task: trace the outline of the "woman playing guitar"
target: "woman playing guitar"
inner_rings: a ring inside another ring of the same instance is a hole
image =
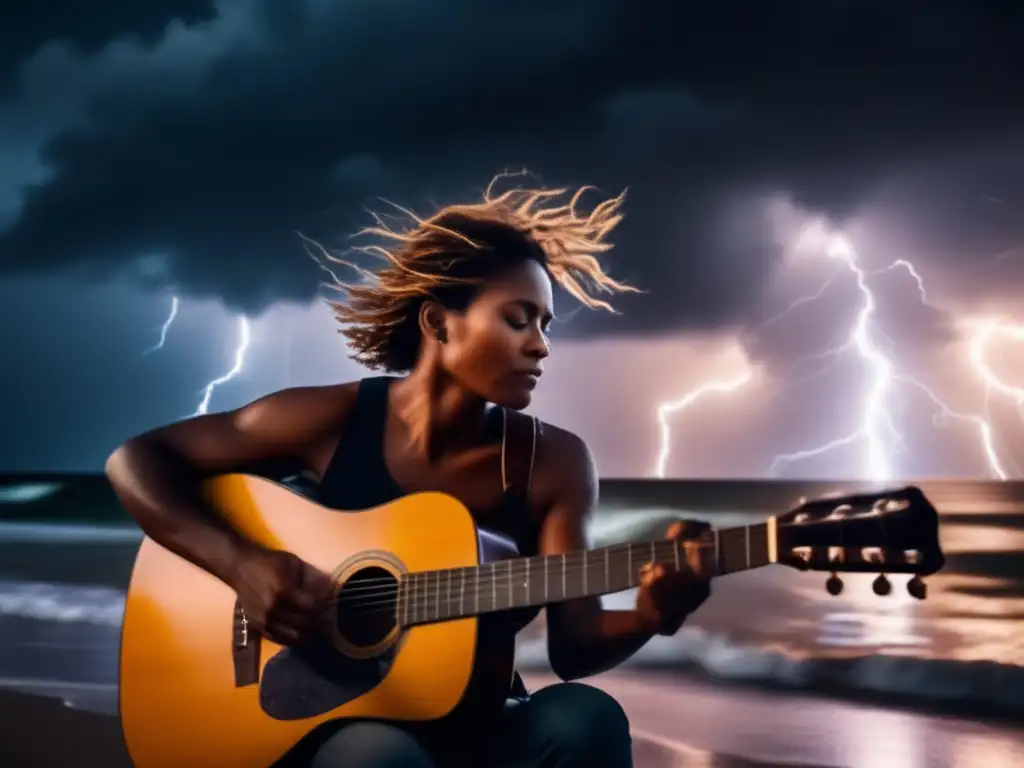
[[[620,220],[622,196],[601,202],[590,214],[578,214],[580,192],[566,206],[551,202],[559,191],[516,189],[477,203],[444,208],[401,233],[382,224],[368,231],[391,245],[366,249],[384,257],[384,267],[357,284],[338,284],[342,299],[331,304],[357,361],[376,371],[397,375],[328,386],[285,389],[230,412],[201,416],[153,430],[128,441],[110,456],[106,471],[119,497],[150,538],[233,588],[253,629],[286,646],[300,646],[320,631],[332,584],[327,576],[288,552],[263,549],[220,523],[200,499],[202,479],[229,472],[312,471],[319,479],[317,502],[340,510],[361,510],[422,490],[447,491],[472,510],[478,526],[503,534],[524,554],[560,554],[586,547],[585,527],[597,501],[597,469],[582,439],[521,413],[530,403],[550,350],[547,335],[556,284],[589,308],[612,308],[594,293],[634,290],[608,276],[594,256],[612,247],[604,239]],[[472,694],[445,726],[403,726],[362,720],[324,729],[284,759],[290,765],[412,768],[466,763],[473,766],[631,766],[631,744],[627,719],[618,704],[602,691],[577,682],[558,683],[528,695],[517,675],[509,680],[515,632],[537,614],[494,617],[481,639]],[[598,598],[578,599],[547,607],[549,656],[554,672],[565,682],[595,675],[628,659],[655,634],[673,634],[709,594],[709,584],[695,558],[679,572],[664,572],[658,565],[648,571],[632,610],[603,610]],[[702,526],[675,524],[668,536],[688,541],[699,535]],[[483,698],[498,696],[499,707],[483,706]]]

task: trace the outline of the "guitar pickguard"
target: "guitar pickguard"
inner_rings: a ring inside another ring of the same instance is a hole
[[[259,686],[259,705],[268,716],[278,720],[296,720],[314,717],[331,711],[365,694],[377,686],[388,674],[396,651],[393,647],[380,656],[368,659],[351,659],[327,644],[325,647],[299,651],[285,648],[271,658],[264,667]]]

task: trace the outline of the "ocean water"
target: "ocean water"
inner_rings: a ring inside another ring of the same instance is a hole
[[[795,689],[924,704],[957,702],[961,710],[1024,716],[1024,483],[921,483],[941,514],[940,539],[947,557],[946,569],[929,580],[929,599],[921,603],[905,592],[906,577],[893,577],[893,594],[878,598],[871,589],[872,576],[847,576],[845,592],[834,598],[824,590],[825,576],[775,566],[716,580],[712,598],[674,638],[655,638],[629,664],[763,687]],[[117,647],[125,590],[141,533],[124,515],[102,477],[9,477],[0,479],[0,684],[44,692],[50,687],[76,691],[76,703],[100,709],[112,707],[110,692],[116,683]],[[786,501],[836,490],[859,490],[852,484],[612,481],[602,484],[603,503],[590,532],[595,544],[653,535],[675,516],[700,517],[722,526],[754,521],[786,509]],[[520,642],[520,667],[540,672],[546,668],[543,621],[525,629]],[[605,598],[610,606],[628,606],[634,595],[626,593]]]

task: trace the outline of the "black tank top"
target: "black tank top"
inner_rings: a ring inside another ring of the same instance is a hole
[[[384,459],[384,436],[388,414],[388,396],[393,377],[374,377],[360,380],[355,404],[316,493],[317,501],[324,506],[341,510],[360,510],[385,504],[407,494],[391,476]],[[505,486],[500,504],[506,519],[517,528],[515,538],[520,547],[530,547],[528,494],[532,475],[538,425],[535,419],[505,413],[502,408],[491,408],[486,429],[502,436],[502,473]],[[523,440],[523,424],[519,419],[528,419],[529,437]]]
[[[333,455],[317,489],[317,501],[324,506],[340,510],[361,510],[382,505],[406,495],[387,469],[384,454],[384,437],[388,414],[388,396],[393,377],[372,377],[360,381],[355,404]],[[531,523],[528,498],[535,454],[538,421],[515,414],[511,418],[502,408],[492,408],[488,427],[500,431],[502,438],[502,477],[505,486],[498,510],[502,520],[506,521],[523,556],[536,554],[537,534]],[[517,672],[513,681],[511,695],[515,697],[528,694]]]

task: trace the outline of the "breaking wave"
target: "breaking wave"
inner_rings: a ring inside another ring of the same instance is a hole
[[[8,486],[0,486],[0,504],[25,504],[35,502],[49,497],[60,491],[63,487],[63,483],[47,482],[36,482],[32,483],[20,483]]]
[[[124,591],[102,586],[63,585],[35,582],[0,581],[0,617],[9,616],[61,623],[84,623],[118,627],[122,620],[125,601]]]
[[[79,543],[85,544],[110,543],[138,544],[143,535],[139,528],[133,525],[109,525],[63,524],[21,522],[0,522],[0,543],[37,543],[46,544]]]
[[[622,668],[627,668],[698,674],[725,681],[758,686],[840,695],[853,695],[895,703],[896,698],[907,704],[932,705],[953,705],[991,712],[1024,713],[1024,667],[993,662],[890,655],[878,653],[843,658],[799,656],[770,648],[737,643],[726,637],[695,628],[684,628],[674,638],[656,637]],[[545,641],[539,638],[519,645],[519,665],[523,670],[548,668]]]

